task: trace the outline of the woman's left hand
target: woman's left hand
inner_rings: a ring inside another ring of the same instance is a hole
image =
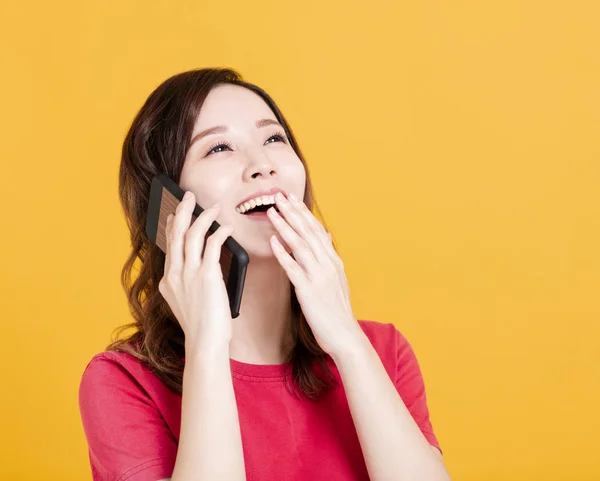
[[[290,255],[274,234],[270,240],[272,249],[277,259],[286,272],[295,289],[297,297],[305,317],[322,349],[334,358],[362,339],[363,332],[353,313],[350,301],[348,284],[342,261],[333,247],[331,236],[313,215],[305,204],[291,196],[287,200],[281,193],[275,196],[281,215],[272,207],[267,210],[270,220],[294,255]]]

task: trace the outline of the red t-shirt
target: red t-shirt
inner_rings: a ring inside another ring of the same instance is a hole
[[[239,414],[247,481],[327,480],[332,481],[368,480],[368,474],[339,373],[332,361],[329,365],[340,384],[317,401],[296,397],[287,389],[283,377],[284,365],[263,365],[247,364],[230,359],[234,389]],[[181,418],[181,396],[168,389],[150,370],[128,353],[105,351],[94,356],[83,373],[79,391],[79,407],[89,450],[89,458],[94,481],[154,481],[171,477],[176,458]],[[418,362],[409,343],[394,325],[360,320],[360,324],[376,350],[404,402],[429,443],[439,448],[429,417],[424,384]]]

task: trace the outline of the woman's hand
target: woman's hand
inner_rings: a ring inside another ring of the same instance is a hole
[[[271,247],[276,257],[295,287],[296,295],[306,319],[322,349],[334,358],[357,342],[363,341],[364,334],[353,313],[349,296],[349,290],[343,264],[332,245],[331,236],[313,215],[305,204],[290,196],[289,201],[281,194],[276,194],[276,203],[283,217],[272,207],[267,211],[271,221],[293,254],[293,258],[275,235],[271,237]]]
[[[214,207],[202,212],[190,227],[193,210],[196,204],[194,194],[188,191],[190,198],[184,198],[178,206],[174,217],[170,214],[166,229],[167,248],[164,271],[164,276],[160,281],[158,287],[184,331],[186,353],[195,349],[216,348],[228,348],[232,335],[232,320],[228,297],[220,263],[221,246],[233,230],[232,226],[221,226],[204,242],[209,228],[218,215],[219,209]]]

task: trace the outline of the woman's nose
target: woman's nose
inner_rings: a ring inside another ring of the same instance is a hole
[[[275,174],[275,168],[274,163],[270,160],[268,156],[261,152],[253,152],[248,152],[247,154],[248,162],[246,170],[246,175],[250,177],[255,178],[260,175],[265,177]]]

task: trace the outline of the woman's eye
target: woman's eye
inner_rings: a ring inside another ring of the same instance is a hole
[[[207,156],[218,153],[223,152],[227,150],[232,151],[232,146],[226,142],[222,142],[212,147],[206,152],[205,156]],[[286,143],[286,135],[279,133],[277,133],[268,138],[265,142],[265,144],[277,142],[281,142]]]
[[[225,151],[227,148],[227,150],[231,150],[230,146],[226,144],[219,144],[208,151],[206,155],[208,155]]]
[[[272,139],[276,139],[273,141],[276,141],[285,142],[285,141],[284,137],[280,134],[276,134],[268,138],[266,142],[267,143],[272,143]]]

